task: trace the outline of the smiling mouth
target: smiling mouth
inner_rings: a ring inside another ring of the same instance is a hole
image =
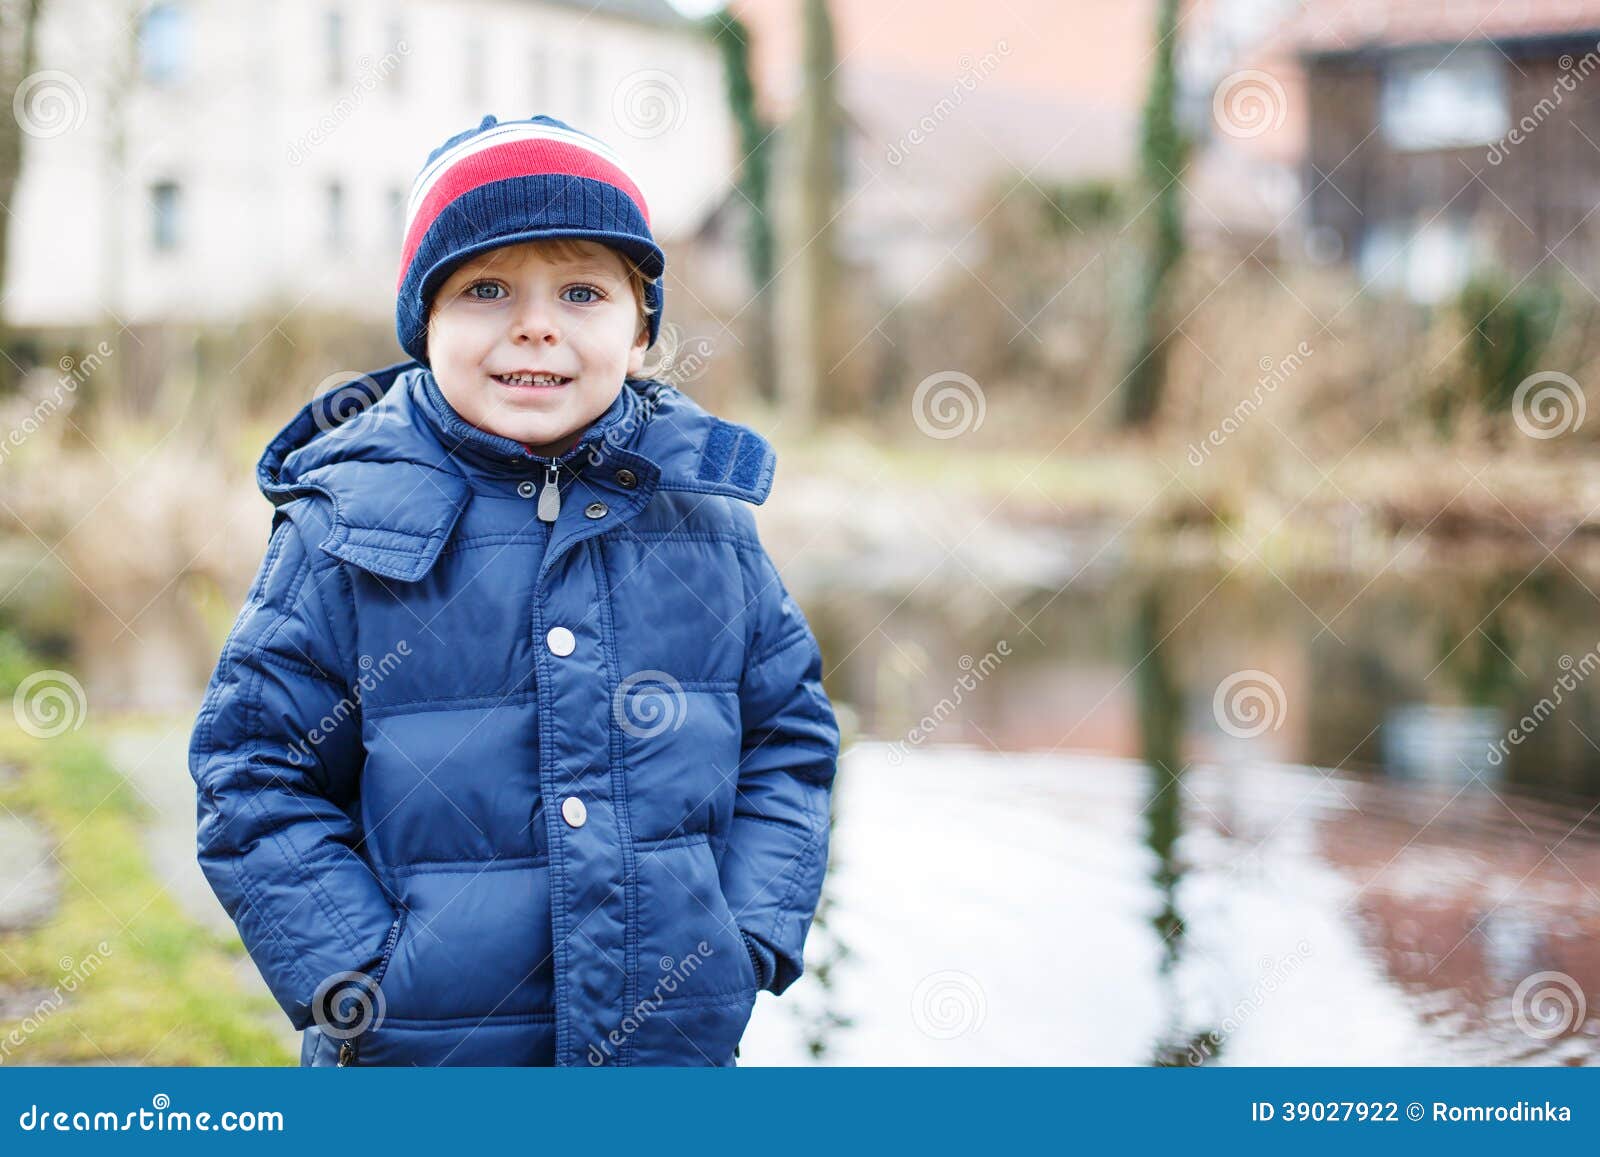
[[[495,381],[509,388],[538,388],[549,389],[564,386],[572,381],[572,377],[550,374],[496,374],[491,376]]]

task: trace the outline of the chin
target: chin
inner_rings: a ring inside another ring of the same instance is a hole
[[[543,425],[528,425],[516,423],[510,423],[496,431],[502,436],[521,443],[536,446],[543,446],[558,442],[575,432],[562,427],[551,427]]]

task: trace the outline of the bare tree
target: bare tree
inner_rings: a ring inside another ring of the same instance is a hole
[[[37,32],[43,0],[0,0],[0,91],[15,94],[36,68]],[[9,212],[20,177],[23,158],[24,131],[18,115],[0,116],[0,204],[7,212],[6,223],[10,220]],[[6,356],[0,358],[0,391],[9,392],[17,386],[15,364]],[[9,229],[0,222],[0,285],[4,285],[9,253]],[[9,346],[9,332],[0,314],[0,353]]]

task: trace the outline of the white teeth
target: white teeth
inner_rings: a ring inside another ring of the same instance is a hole
[[[564,376],[545,374],[532,375],[528,374],[496,374],[497,379],[508,384],[531,385],[557,385],[567,380]]]

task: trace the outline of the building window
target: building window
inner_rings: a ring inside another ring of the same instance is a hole
[[[1408,53],[1394,57],[1384,65],[1380,99],[1380,126],[1387,144],[1398,150],[1424,150],[1485,145],[1502,138],[1509,126],[1509,103],[1502,56],[1491,46],[1462,46],[1447,55],[1436,53]]]
[[[187,12],[177,3],[155,3],[143,15],[139,24],[138,46],[141,75],[145,81],[154,84],[171,84],[181,79],[187,68],[189,57],[189,21]]]
[[[337,8],[330,8],[325,11],[324,30],[324,53],[326,81],[331,86],[337,86],[344,81],[345,51],[344,39],[345,35],[343,12]]]
[[[181,230],[180,211],[181,207],[179,186],[173,181],[162,181],[152,185],[150,191],[151,219],[151,245],[156,252],[169,253],[176,250],[180,242]]]
[[[325,188],[325,242],[329,251],[337,253],[345,248],[344,189],[340,182],[334,181],[328,183]]]
[[[1365,288],[1382,292],[1400,293],[1414,302],[1436,305],[1455,296],[1490,255],[1482,250],[1463,220],[1442,216],[1426,222],[1392,221],[1375,224],[1364,233],[1357,257],[1357,270]]]

